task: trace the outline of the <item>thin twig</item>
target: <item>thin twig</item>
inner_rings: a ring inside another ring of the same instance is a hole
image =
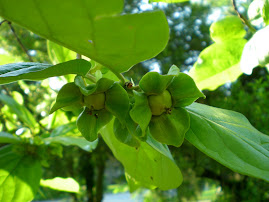
[[[4,23],[9,21],[5,20],[4,20],[0,22],[0,26]]]
[[[232,2],[233,7],[238,16],[244,24],[246,24],[250,30],[254,33],[256,32],[256,30],[249,22],[241,13],[239,13],[236,2],[236,0],[231,0]]]
[[[16,33],[14,28],[11,24],[11,22],[7,21],[9,22],[7,22],[11,30],[17,41],[22,49],[26,54],[28,57],[29,61],[33,62],[33,60],[31,56],[29,54],[27,50]]]

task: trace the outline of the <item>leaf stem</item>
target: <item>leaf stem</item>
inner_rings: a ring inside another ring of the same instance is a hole
[[[122,74],[111,70],[119,79],[122,86],[126,85],[125,84],[125,80],[126,81],[124,76]]]
[[[238,16],[245,25],[247,25],[247,26],[250,30],[251,32],[255,33],[256,31],[256,30],[244,16],[240,13],[239,12],[237,7],[236,0],[231,0],[232,2],[233,7]]]
[[[88,73],[88,74],[85,75],[85,79],[86,78],[93,82],[94,83],[98,82],[97,81],[96,78],[92,75]]]

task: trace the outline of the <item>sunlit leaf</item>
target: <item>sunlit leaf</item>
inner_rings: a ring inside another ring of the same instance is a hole
[[[158,187],[162,190],[166,190],[178,187],[182,182],[182,177],[181,173],[179,169],[172,158],[170,152],[166,147],[166,155],[157,151],[146,142],[141,142],[141,146],[138,148],[131,147],[124,144],[118,141],[115,137],[113,133],[113,125],[111,121],[108,125],[101,130],[101,134],[105,141],[112,151],[114,155],[124,166],[125,172],[129,174],[131,178],[140,183],[141,186],[150,188],[154,187]],[[165,147],[164,145],[161,147]]]
[[[79,183],[75,180],[72,178],[66,178],[56,177],[52,179],[47,179],[45,180],[41,179],[40,184],[41,186],[46,187],[59,191],[75,193],[79,193],[80,189]]]
[[[169,38],[169,30],[167,21],[165,15],[162,11],[157,11],[135,14],[121,15],[124,1],[122,0],[79,1],[73,0],[65,0],[64,6],[61,0],[50,0],[34,2],[31,0],[8,0],[0,0],[0,14],[3,18],[19,24],[39,35],[64,46],[76,52],[86,56],[111,69],[117,72],[121,72],[126,71],[135,64],[155,56],[165,48]],[[24,15],[27,13],[32,15]]]
[[[213,23],[210,27],[210,35],[212,39],[216,42],[221,42],[233,39],[238,39],[242,38],[246,35],[246,31],[245,30],[242,22],[238,16],[228,16],[223,19]]]
[[[11,111],[17,115],[18,117],[23,123],[24,124],[33,129],[36,127],[37,127],[38,124],[35,119],[31,113],[27,108],[22,105],[18,104],[13,98],[3,94],[0,94],[0,101],[1,101],[6,105],[9,107],[10,111]]]
[[[266,27],[256,32],[253,36],[247,43],[244,48],[241,59],[240,66],[243,72],[247,74],[251,74],[253,69],[257,66],[263,66],[263,67],[269,64],[269,37],[268,39],[269,33],[269,26]]]
[[[233,40],[222,42],[224,43],[216,43],[208,47],[201,52],[198,59],[193,68],[189,72],[191,77],[193,78],[199,89],[203,90],[206,89],[213,90],[227,82],[232,82],[236,80],[242,73],[239,65],[242,52],[245,45],[247,41],[244,39],[233,39]]]
[[[211,107],[204,105],[195,103],[185,108],[190,112],[191,124],[190,129],[186,135],[186,139],[196,147],[203,152],[220,163],[236,172],[255,177],[269,181],[269,136],[261,133],[255,129],[243,115],[232,111]]]
[[[60,76],[68,74],[76,74],[80,75],[85,76],[90,69],[92,64],[87,61],[82,59],[77,59],[79,60],[73,60],[55,65],[40,63],[27,62],[21,63],[16,63],[8,64],[0,66],[0,84],[8,83],[23,79],[28,80],[40,80],[45,79],[49,77]]]
[[[55,64],[66,62],[70,60],[71,60],[75,59],[77,54],[73,51],[53,42],[48,40],[47,43],[47,45],[48,53],[52,63]]]
[[[42,171],[41,168],[41,162],[28,155],[19,155],[13,152],[11,145],[0,148],[0,202],[25,202],[32,201],[36,192],[38,189]]]

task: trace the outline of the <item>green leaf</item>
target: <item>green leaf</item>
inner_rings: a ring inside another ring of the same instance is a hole
[[[77,127],[75,122],[69,122],[68,124],[64,124],[59,126],[52,131],[50,135],[50,137],[54,137],[64,135],[68,135],[69,133],[74,134],[76,133],[74,131]]]
[[[211,107],[196,103],[194,103],[186,108],[190,114],[191,122],[190,130],[186,133],[186,139],[196,147],[207,155],[220,163],[236,172],[255,177],[269,181],[269,137],[261,133],[255,129],[243,115],[232,111]]]
[[[269,64],[269,42],[268,38],[269,32],[269,26],[266,27],[256,32],[253,36],[247,43],[244,48],[241,59],[240,65],[243,72],[247,74],[251,74],[253,69],[257,66],[263,66],[263,67]]]
[[[264,4],[262,10],[262,16],[265,24],[268,25],[269,25],[269,0],[264,0]]]
[[[41,167],[41,163],[37,160],[28,155],[23,156],[13,152],[11,145],[0,148],[0,202],[25,202],[32,201],[37,190],[38,190],[42,172]]]
[[[74,81],[75,83],[79,88],[82,94],[86,96],[90,95],[94,93],[102,93],[109,89],[114,83],[114,81],[106,78],[102,78],[98,80],[96,84],[91,84],[87,86],[85,84],[81,76],[77,76]]]
[[[155,72],[147,72],[142,78],[139,83],[140,88],[147,94],[149,95],[154,94],[160,94],[168,87],[172,80],[174,76],[172,75],[160,75],[159,73]]]
[[[144,142],[141,142],[141,146],[138,148],[131,147],[124,144],[118,141],[115,137],[113,133],[113,126],[112,122],[105,126],[101,131],[102,136],[107,145],[109,146],[113,153],[116,158],[124,165],[125,171],[131,178],[140,183],[144,187],[158,187],[162,190],[166,190],[178,187],[182,182],[182,175],[179,169],[171,157],[171,155],[166,156],[152,148],[151,146]]]
[[[15,136],[14,136],[11,134],[4,132],[0,132],[0,143],[17,143],[21,141],[19,137]]]
[[[89,152],[93,151],[96,147],[98,143],[98,140],[96,140],[92,142],[90,142],[81,137],[73,136],[65,136],[64,133],[60,136],[50,137],[44,139],[45,142],[48,143],[56,143],[61,144],[65,146],[76,146],[88,152]]]
[[[228,16],[223,19],[213,23],[210,27],[210,35],[213,40],[218,43],[229,40],[234,39],[239,39],[243,38],[246,34],[246,32],[242,23],[242,22],[239,17],[235,16]]]
[[[149,3],[156,2],[172,3],[186,2],[190,0],[149,0]]]
[[[172,145],[178,147],[183,143],[185,134],[189,128],[190,125],[189,116],[185,109],[181,108],[174,108],[171,113],[172,114],[167,114],[165,113],[159,116],[153,116],[149,125],[149,130],[151,135],[158,141],[165,144]]]
[[[29,62],[19,63],[8,64],[0,66],[0,84],[8,83],[23,79],[26,80],[40,80],[45,79],[50,77],[66,75],[67,74],[74,74],[83,75],[83,76],[87,74],[91,67],[91,63],[87,61],[82,59],[77,59],[79,60],[73,60],[55,65],[46,64]]]
[[[41,179],[40,184],[41,186],[46,187],[47,187],[54,190],[68,192],[75,193],[79,193],[80,187],[78,182],[72,178],[66,178],[56,177],[52,179],[47,179],[45,180]]]
[[[0,99],[4,104],[8,106],[10,110],[18,116],[18,117],[23,123],[24,124],[33,129],[37,127],[38,125],[38,124],[35,119],[31,113],[32,112],[29,112],[27,108],[22,105],[18,104],[13,98],[3,94],[0,94]]]
[[[262,17],[265,24],[268,25],[269,23],[269,1],[267,0],[253,0],[249,6],[248,11],[248,16],[251,21],[255,25],[257,21],[258,22],[261,17]]]
[[[79,88],[73,83],[67,83],[61,88],[57,96],[55,104],[53,106],[50,111],[50,114],[61,108],[70,106],[73,108],[82,108],[83,99],[83,95],[81,93]]]
[[[75,59],[77,54],[75,52],[60,45],[51,41],[47,40],[47,47],[49,56],[52,63],[55,64],[66,62],[70,60],[71,60]]]
[[[64,7],[61,0],[51,0],[35,2],[28,0],[23,1],[19,0],[0,0],[0,14],[3,18],[23,26],[41,36],[55,42],[92,59],[116,72],[121,72],[126,71],[135,64],[153,57],[162,51],[165,47],[169,38],[169,29],[165,14],[161,11],[157,11],[135,14],[121,15],[124,1],[120,0],[85,1],[65,0]],[[25,13],[31,13],[31,16],[25,16]]]
[[[201,52],[197,61],[192,68],[189,73],[196,83],[199,89],[203,90],[205,89],[214,90],[218,87],[228,82],[232,82],[236,80],[242,73],[239,65],[242,52],[245,45],[247,41],[244,39],[233,39],[233,40],[222,42],[224,43],[216,43],[208,47]]]
[[[127,93],[121,85],[117,83],[114,83],[112,87],[105,92],[106,99],[105,102],[105,108],[110,112],[116,117],[117,117],[123,125],[125,123],[125,119],[129,112],[129,98]]]
[[[132,147],[138,147],[140,146],[140,142],[136,139],[135,134],[136,129],[136,125],[130,117],[129,115],[125,125],[122,125],[118,119],[116,118],[115,117],[113,128],[115,136],[117,139],[119,141],[123,143]]]
[[[191,77],[186,74],[182,73],[178,73],[178,76],[175,76],[171,83],[168,87],[168,90],[172,96],[173,102],[174,107],[182,107],[190,105],[192,103],[200,97],[206,98],[205,97],[205,96],[197,87],[194,81]]]
[[[169,70],[167,74],[168,75],[178,76],[180,74],[180,70],[176,65],[172,65]]]
[[[139,125],[142,131],[142,136],[144,136],[146,129],[147,128],[152,116],[151,109],[150,109],[147,96],[143,93],[138,92],[133,90],[135,101],[134,107],[130,110],[130,115],[133,120]]]
[[[84,109],[84,110],[79,116],[77,120],[77,126],[83,137],[87,140],[91,142],[96,140],[98,137],[98,131],[104,126],[111,121],[112,117],[112,115],[108,112],[105,109],[96,111],[92,111],[87,108]]]

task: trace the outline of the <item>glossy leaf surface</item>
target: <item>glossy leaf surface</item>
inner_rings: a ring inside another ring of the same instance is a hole
[[[39,63],[28,62],[20,63],[16,63],[8,64],[0,66],[0,84],[8,83],[13,82],[19,80],[40,80],[45,79],[49,77],[60,76],[70,74],[86,75],[86,73],[90,70],[91,66],[91,63],[87,62],[88,61],[81,59],[77,59],[79,60],[73,60],[55,65]]]
[[[11,134],[4,132],[0,132],[0,143],[16,143],[20,142],[20,138],[16,136],[14,136]]]
[[[167,114],[165,113],[159,116],[153,116],[149,125],[150,132],[154,139],[155,139],[160,142],[168,145],[172,145],[178,147],[183,143],[185,134],[189,128],[190,125],[189,116],[185,109],[181,108],[173,108],[171,114]]]
[[[255,177],[269,181],[269,136],[263,134],[255,129],[242,114],[227,110],[211,107],[197,103],[196,102],[186,108],[190,114],[190,118],[191,124],[190,129],[186,134],[186,139],[196,147],[207,155],[220,163],[236,172]]]
[[[74,193],[79,193],[80,187],[78,182],[72,178],[67,178],[55,177],[57,178],[49,179],[45,179],[47,180],[41,179],[40,184],[41,186],[46,187],[59,191],[69,192]]]

